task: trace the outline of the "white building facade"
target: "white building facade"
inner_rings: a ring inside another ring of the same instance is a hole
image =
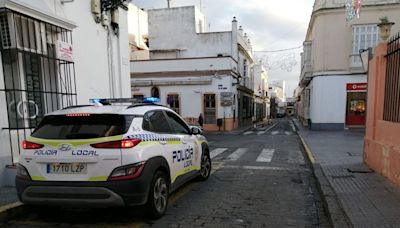
[[[102,5],[100,0],[86,1],[0,0],[0,28],[1,32],[0,63],[0,124],[2,129],[0,136],[0,186],[7,185],[12,185],[15,172],[14,165],[17,161],[21,148],[21,142],[29,135],[46,113],[69,106],[89,103],[89,98],[130,97],[129,74],[129,58],[126,8],[123,0],[115,7],[108,8],[107,4]]]
[[[241,125],[251,124],[254,111],[253,85],[254,81],[253,62],[250,42],[238,27],[236,19],[232,20],[232,30],[224,32],[206,32],[206,22],[203,14],[195,6],[150,10],[148,10],[150,60],[131,61],[131,73],[132,93],[133,97],[151,96],[160,98],[161,104],[168,105],[176,111],[191,124],[197,124],[198,116],[202,114],[204,121],[204,129],[212,131],[223,130],[228,131],[236,128]]]
[[[263,66],[261,62],[258,62],[254,67],[254,87],[255,107],[255,111],[254,115],[255,119],[256,122],[261,121],[262,121],[267,117],[269,116],[270,102],[269,103],[268,92],[268,75],[266,70]]]
[[[359,19],[355,18],[350,21],[346,21],[346,0],[317,0],[315,4],[303,46],[301,73],[299,85],[301,89],[297,109],[297,114],[304,124],[315,130],[343,129],[349,127],[361,127],[365,125],[366,112],[367,76],[368,48],[373,49],[379,41],[379,18],[386,16],[395,23],[394,30],[399,31],[399,20],[400,0],[373,0],[363,1]]]

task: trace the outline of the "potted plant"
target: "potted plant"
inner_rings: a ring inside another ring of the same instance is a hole
[[[380,22],[377,26],[379,27],[380,31],[379,35],[380,35],[381,40],[384,42],[386,42],[390,36],[391,31],[391,27],[395,24],[394,22],[390,22],[387,16],[386,16],[379,18]]]

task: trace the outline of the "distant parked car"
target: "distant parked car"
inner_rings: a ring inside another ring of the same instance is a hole
[[[278,118],[282,118],[286,116],[286,113],[284,112],[280,113],[277,113],[276,117]]]

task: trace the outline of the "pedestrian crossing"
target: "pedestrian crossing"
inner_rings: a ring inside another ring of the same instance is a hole
[[[274,159],[283,162],[290,164],[304,164],[305,162],[304,157],[301,151],[297,150],[283,151],[271,148],[264,148],[258,151],[251,150],[248,148],[215,148],[210,151],[210,156],[212,160],[216,160],[226,162],[234,162],[242,160],[246,157],[250,156],[255,158],[254,162],[258,164],[264,164],[273,162]]]
[[[215,158],[215,157],[224,152],[229,148],[217,148],[213,150],[210,152],[210,155],[211,159]]]
[[[261,153],[259,155],[256,160],[258,162],[271,162],[273,155],[275,151],[275,149],[263,149]]]
[[[296,130],[293,125],[293,129],[287,130],[277,130],[269,131],[265,130],[257,131],[247,131],[242,133],[242,135],[275,135],[286,135],[291,136],[289,135],[294,135],[296,134]]]
[[[247,152],[249,150],[246,148],[239,148],[237,149],[225,159],[228,161],[235,161],[237,160]]]

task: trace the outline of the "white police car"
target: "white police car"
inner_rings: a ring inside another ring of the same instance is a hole
[[[58,205],[65,206],[71,205],[84,206],[121,206],[146,205],[149,217],[158,218],[165,213],[168,203],[168,195],[184,183],[196,177],[201,180],[205,180],[209,177],[211,169],[211,163],[207,141],[198,128],[191,128],[172,110],[163,106],[152,104],[134,104],[132,105],[93,105],[69,107],[46,115],[31,135],[23,143],[17,171],[16,183],[18,195],[21,201],[27,204]]]

